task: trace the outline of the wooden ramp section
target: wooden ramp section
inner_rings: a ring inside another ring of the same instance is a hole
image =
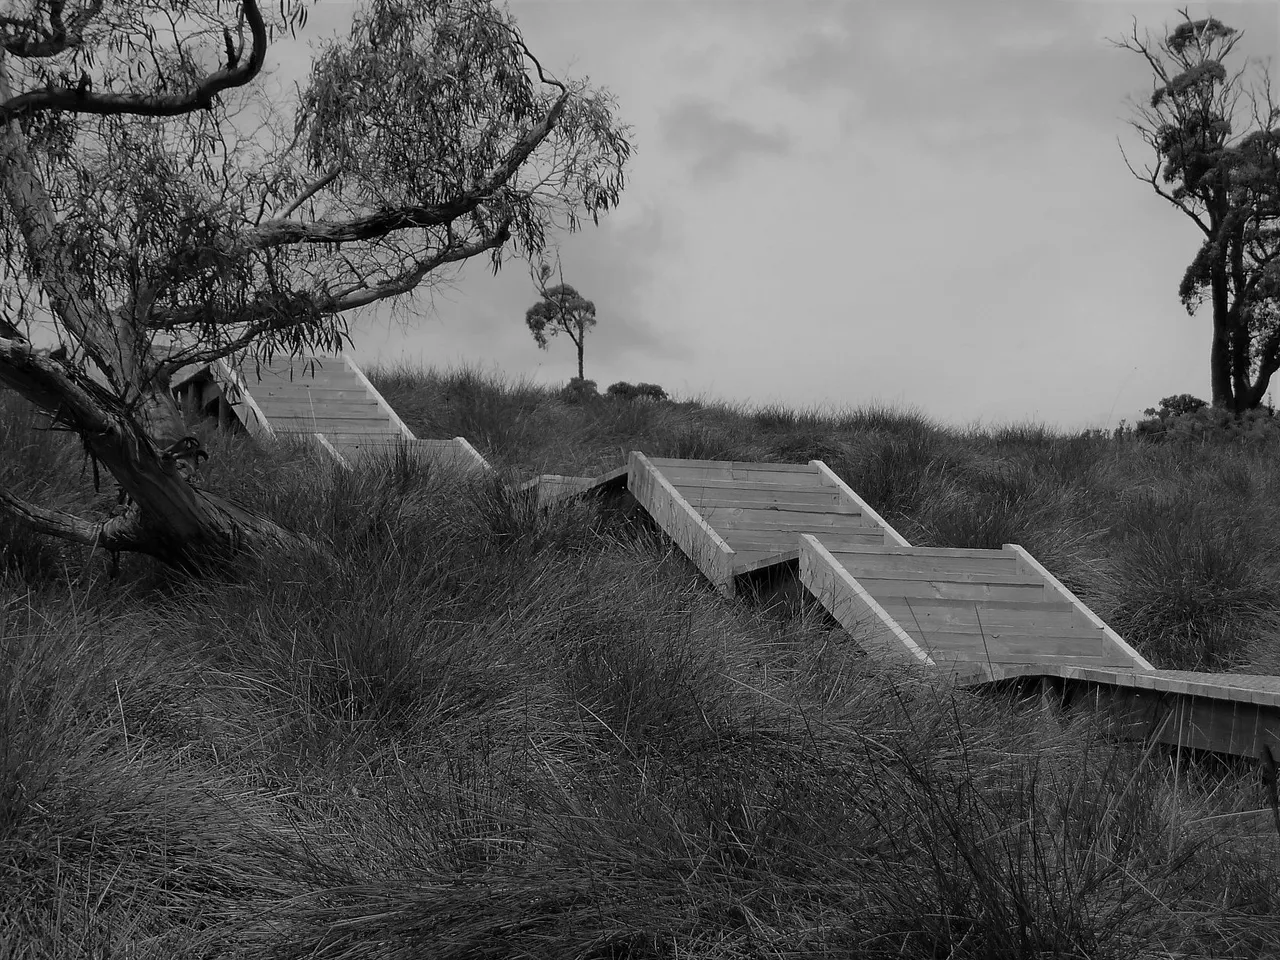
[[[295,437],[319,444],[345,465],[353,466],[365,458],[403,454],[427,460],[433,464],[468,469],[489,469],[486,460],[464,439],[418,440],[349,356],[278,357],[269,362],[248,360],[237,366],[221,363],[216,376],[233,387],[226,393],[238,417],[253,435],[276,438]]]
[[[820,536],[806,535],[801,545],[800,574],[802,582],[826,609],[871,651],[881,655],[899,656],[974,677],[999,675],[1007,666],[1073,666],[1146,671],[1153,667],[1022,549],[1010,544],[999,550],[910,547],[906,546],[852,548],[833,545]]]
[[[905,544],[905,540],[819,460],[805,465],[652,458],[636,451],[630,455],[626,477],[627,488],[660,526],[726,596],[734,595],[736,578],[763,568],[799,558],[802,535],[820,534],[824,541],[839,549]]]

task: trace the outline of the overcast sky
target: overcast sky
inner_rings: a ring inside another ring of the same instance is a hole
[[[1137,24],[1157,34],[1178,21],[1178,4],[1135,0],[514,0],[510,7],[535,55],[561,76],[588,77],[613,91],[638,145],[619,211],[561,243],[565,278],[597,305],[599,324],[588,336],[585,372],[602,388],[617,380],[657,382],[677,396],[836,409],[879,401],[914,407],[950,423],[1039,421],[1068,428],[1113,425],[1174,392],[1208,396],[1208,317],[1187,317],[1175,291],[1198,242],[1194,226],[1126,172],[1117,139],[1146,159],[1127,124],[1127,96],[1149,93],[1152,82],[1139,57],[1108,44]],[[355,327],[356,359],[444,367],[467,363],[554,384],[574,375],[576,357],[567,338],[539,351],[522,319],[536,298],[526,267],[516,260],[496,277],[479,261],[408,325],[367,314]],[[1246,34],[1238,50],[1252,57],[1273,57],[1280,34],[1280,4],[1270,2],[1190,4],[1193,17],[1208,11]],[[315,41],[349,20],[353,4],[321,0],[303,36]]]

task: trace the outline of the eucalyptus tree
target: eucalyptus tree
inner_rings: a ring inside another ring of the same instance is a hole
[[[286,100],[270,94],[264,67],[268,50],[306,24],[307,8],[294,0],[268,10],[251,0],[20,0],[0,20],[0,381],[82,438],[87,452],[114,477],[130,506],[110,519],[76,516],[0,489],[0,511],[44,533],[117,551],[139,551],[191,568],[247,550],[297,547],[298,536],[199,486],[199,445],[188,435],[169,386],[172,375],[184,365],[341,347],[348,339],[347,311],[404,296],[450,277],[464,261],[483,256],[496,272],[507,257],[538,258],[557,230],[574,229],[618,204],[632,145],[607,90],[553,76],[531,52],[510,15],[486,0],[374,0],[357,11],[347,35],[324,43]]]
[[[1265,65],[1253,82],[1246,79],[1247,65],[1227,69],[1242,34],[1213,17],[1193,20],[1184,8],[1181,21],[1161,40],[1138,36],[1137,27],[1116,45],[1142,56],[1153,75],[1153,90],[1145,102],[1135,104],[1131,124],[1151,153],[1151,161],[1139,171],[1125,158],[1131,172],[1189,219],[1202,235],[1202,243],[1180,282],[1179,297],[1190,314],[1208,301],[1211,312],[1210,374],[1213,405],[1240,411],[1261,406],[1280,361],[1280,132],[1275,125],[1280,111],[1273,102]]]
[[[550,265],[542,264],[534,278],[542,298],[526,311],[526,323],[539,347],[547,350],[551,338],[562,332],[573,342],[577,352],[577,381],[584,382],[584,361],[586,332],[597,324],[595,303],[584,298],[573,286],[564,283],[561,275],[559,284],[547,288],[552,271]]]

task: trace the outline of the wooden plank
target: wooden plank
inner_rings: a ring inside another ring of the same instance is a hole
[[[880,605],[906,629],[925,633],[987,635],[1008,635],[1017,634],[1026,636],[1051,635],[1098,639],[1105,635],[1090,624],[1079,622],[1069,613],[1029,618],[1009,618],[1003,621],[998,615],[989,615],[981,610],[971,611],[967,620],[957,616],[933,617],[907,606],[892,603],[886,600]]]
[[[1112,652],[1107,657],[1093,656],[1086,654],[1056,654],[1051,657],[1042,657],[1032,654],[1021,654],[993,648],[988,652],[980,649],[975,651],[940,648],[929,645],[925,647],[936,662],[958,661],[985,664],[1033,664],[1050,661],[1057,665],[1091,666],[1106,668],[1117,668],[1128,660],[1122,661]]]
[[[878,548],[865,548],[859,552],[869,553],[891,557],[900,556],[915,557],[970,558],[982,559],[994,556],[999,557],[1005,556],[1004,552],[989,549],[886,545]]]
[[[763,480],[753,479],[727,479],[699,477],[678,478],[670,476],[668,470],[662,473],[679,489],[687,487],[700,487],[707,490],[756,491],[772,492],[787,491],[815,493],[830,493],[831,489],[822,485],[816,474],[778,473],[776,479]]]
[[[791,532],[795,531],[837,535],[848,532],[857,534],[863,531],[879,532],[878,528],[871,525],[858,516],[849,514],[793,513],[764,509],[718,508],[714,510],[698,511],[718,528],[729,530],[735,529]]]
[[[810,483],[814,475],[786,471],[731,469],[716,470],[705,468],[684,468],[669,466],[663,468],[662,473],[674,484],[695,484],[716,481],[727,483],[789,484],[787,485],[803,484],[809,489],[818,485]]]
[[[940,580],[924,580],[916,581],[866,577],[855,578],[868,592],[879,600],[890,600],[895,597],[960,599],[967,600],[1032,600],[1044,596],[1044,584],[1012,583],[1008,584],[962,583]]]
[[[558,475],[540,475],[516,488],[517,492],[531,491],[536,496],[536,503],[540,506],[545,506],[577,497],[593,487],[595,478]]]
[[[345,373],[323,373],[314,377],[295,375],[292,379],[286,375],[276,375],[266,372],[258,379],[251,368],[245,374],[246,382],[260,390],[304,391],[338,390],[368,395],[364,385],[356,376]]]
[[[394,428],[388,420],[381,418],[357,418],[335,419],[322,417],[312,418],[288,417],[268,417],[275,432],[295,432],[356,435],[368,433],[379,434],[387,434]]]
[[[771,566],[796,560],[800,554],[798,544],[795,548],[780,550],[775,549],[757,550],[735,550],[732,571],[735,576],[756,571]]]
[[[909,582],[944,582],[962,584],[1016,585],[1038,588],[1044,594],[1044,583],[1039,578],[1017,573],[972,573],[945,571],[936,572],[926,571],[886,571],[878,569],[873,564],[857,562],[851,559],[859,555],[833,553],[834,557],[857,579]]]
[[[1115,651],[1101,634],[1091,637],[1061,636],[1030,637],[1017,634],[991,634],[984,636],[972,633],[928,633],[922,638],[908,625],[903,626],[925,649],[953,651],[981,659],[986,652],[1016,655],[1015,659],[1049,661],[1056,661],[1057,656],[1083,656],[1098,659],[1115,658]],[[1124,665],[1127,661],[1117,660],[1114,665]],[[1100,662],[1095,666],[1105,666]]]
[[[224,358],[214,362],[211,367],[216,379],[223,391],[226,400],[248,432],[259,439],[268,440],[274,437],[274,430],[249,389],[243,377],[230,361]],[[219,414],[220,424],[227,406],[219,403]]]
[[[986,600],[979,605],[984,619],[989,615],[1005,618],[1035,617],[1043,614],[1057,612],[1070,612],[1075,609],[1069,604],[1056,599],[1047,600],[1041,599],[1031,600]],[[960,616],[971,616],[975,601],[964,599],[932,598],[912,598],[909,606],[918,611],[956,612]],[[899,600],[897,605],[905,605],[907,601]],[[896,603],[891,598],[887,603]]]
[[[1155,667],[1143,657],[1108,626],[1055,577],[1018,544],[1004,544],[1003,549],[1014,554],[1023,568],[1040,576],[1046,581],[1048,589],[1076,607],[1092,622],[1106,631],[1112,643],[1129,657],[1139,669],[1151,670]]]
[[[1280,750],[1280,709],[1232,700],[1217,700],[1191,695],[1093,683],[1088,705],[1110,719],[1113,734],[1157,741],[1182,747],[1256,758],[1260,756],[1264,745],[1274,753]]]
[[[1105,657],[1116,652],[1102,634],[1085,635],[1068,632],[1061,634],[1051,631],[1041,637],[1018,630],[1010,631],[994,630],[983,632],[924,631],[922,636],[913,624],[899,622],[907,633],[915,637],[920,645],[960,650],[1009,650],[1020,653],[1036,653],[1050,658],[1054,653],[1087,655],[1087,657]]]
[[[626,489],[629,468],[626,464],[602,475],[590,478],[583,488],[572,495],[584,496],[596,494],[611,490]]]
[[[809,464],[816,469],[824,483],[837,489],[848,504],[856,508],[859,512],[884,530],[886,544],[893,544],[904,547],[909,545],[908,541],[900,534],[876,511],[859,496],[821,460],[814,460]]]
[[[832,616],[873,656],[902,657],[917,665],[933,666],[934,662],[909,634],[896,623],[844,568],[840,566],[816,538],[805,534],[801,541],[799,561],[801,582]]]
[[[1016,564],[1012,558],[1001,557],[997,551],[993,558],[963,558],[883,556],[856,550],[843,551],[824,539],[824,545],[857,577],[861,571],[877,574],[918,578],[922,576],[953,577],[960,579],[1016,577],[1021,581],[1028,580],[1026,576],[1018,573]]]
[[[633,451],[629,457],[628,489],[656,522],[712,582],[723,595],[732,596],[734,592],[733,572],[734,552],[716,532],[680,495],[674,486],[639,451]]]
[[[646,461],[665,475],[666,468],[718,470],[753,472],[815,473],[814,468],[808,464],[793,464],[766,462],[723,461],[692,459],[649,457]]]
[[[341,400],[306,398],[284,400],[279,398],[269,399],[258,397],[260,405],[269,415],[276,417],[309,417],[315,415],[333,419],[339,419],[353,417],[364,418],[381,416],[378,406],[373,400]]]
[[[291,385],[255,385],[254,392],[262,401],[277,402],[298,402],[310,399],[315,402],[371,402],[363,388],[326,388]]]
[[[474,467],[487,472],[492,470],[492,467],[485,457],[478,452],[470,442],[461,436],[453,437],[453,443],[459,450],[464,460],[469,460]],[[423,442],[415,439],[415,443]]]
[[[833,550],[834,553],[861,558],[850,562],[873,564],[884,570],[953,570],[969,572],[987,571],[992,573],[1015,572],[1019,569],[1016,559],[1000,551],[987,551],[976,556],[970,555],[953,556],[915,553],[915,548],[907,548],[890,553],[881,548],[870,546],[859,546],[848,550]]]
[[[688,502],[696,505],[700,512],[717,511],[731,511],[749,509],[755,512],[777,514],[786,513],[851,516],[859,516],[858,509],[845,504],[814,504],[790,501],[782,502],[751,502],[748,507],[744,507],[741,501],[727,495],[723,497],[703,497]]]
[[[793,531],[750,531],[717,529],[722,537],[736,550],[747,550],[764,549],[769,547],[786,548],[793,548],[798,546],[801,533]],[[866,541],[882,538],[881,532],[868,527],[863,533],[844,533],[840,537],[824,536],[819,538],[828,549],[835,545],[845,546],[856,542],[859,537]]]
[[[705,502],[723,503],[728,502],[745,506],[759,504],[788,504],[795,503],[810,506],[820,505],[835,508],[840,506],[842,502],[838,493],[816,489],[800,489],[792,486],[772,485],[768,488],[730,487],[711,488],[682,482],[673,482],[684,498],[695,506]]]

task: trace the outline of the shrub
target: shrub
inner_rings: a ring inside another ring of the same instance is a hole
[[[575,377],[571,379],[561,392],[560,397],[563,402],[571,404],[579,404],[599,396],[597,385],[595,381],[588,379]]]
[[[1150,408],[1145,413],[1156,415],[1140,422],[1135,427],[1136,436],[1148,440],[1168,442],[1219,443],[1264,442],[1274,438],[1280,433],[1280,424],[1267,409],[1255,409],[1238,413],[1218,407],[1205,407],[1181,413],[1172,413],[1165,409],[1157,412]]]
[[[1209,403],[1189,394],[1181,394],[1161,399],[1158,412],[1155,408],[1148,408],[1143,413],[1148,416],[1157,416],[1163,419],[1168,417],[1194,413],[1207,407]]]
[[[659,401],[668,399],[665,391],[660,385],[641,382],[633,385],[625,381],[618,381],[607,388],[607,395],[620,399],[630,401],[640,399]]]

